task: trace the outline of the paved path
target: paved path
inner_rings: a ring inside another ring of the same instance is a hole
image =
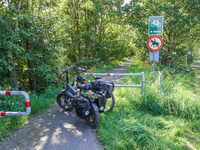
[[[108,73],[125,73],[129,70],[128,69],[132,63],[134,58],[136,57],[133,57],[133,58],[121,64],[115,68],[109,71]],[[107,81],[111,81],[118,84],[122,83],[123,81],[124,76],[102,76],[102,80]]]
[[[9,141],[0,142],[0,150],[103,150],[101,145],[96,138],[96,131],[86,124],[85,120],[81,120],[77,123],[79,119],[76,115],[74,111],[70,112],[64,112],[60,109],[58,105],[55,105],[54,107],[48,110],[36,117],[33,117],[25,126],[25,127],[19,130],[13,134]],[[133,57],[132,59],[122,64],[114,69],[109,72],[111,73],[122,73],[126,72],[133,60]],[[122,82],[123,77],[119,78],[113,78],[114,82]]]

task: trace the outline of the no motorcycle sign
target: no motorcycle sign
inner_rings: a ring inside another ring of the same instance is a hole
[[[163,44],[163,43],[162,39],[158,36],[152,36],[152,38],[151,36],[147,42],[147,45],[150,50],[153,51],[158,51],[162,48]]]

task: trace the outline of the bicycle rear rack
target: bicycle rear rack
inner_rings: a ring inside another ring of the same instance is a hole
[[[30,100],[29,96],[26,92],[22,91],[0,91],[0,95],[23,95],[25,99],[26,112],[0,112],[0,116],[28,116],[30,114],[31,110]]]

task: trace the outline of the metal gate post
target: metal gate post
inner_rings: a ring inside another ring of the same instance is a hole
[[[0,91],[0,95],[23,95],[25,99],[26,112],[0,112],[0,116],[28,116],[30,114],[31,110],[30,100],[29,96],[26,92],[22,91]]]
[[[162,74],[159,70],[159,75],[160,87],[160,94],[162,90]]]
[[[143,94],[144,86],[145,80],[145,76],[143,71],[141,74],[141,94]]]

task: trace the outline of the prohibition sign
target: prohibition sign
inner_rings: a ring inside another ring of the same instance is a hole
[[[158,51],[162,48],[163,44],[163,43],[162,39],[158,36],[152,36],[152,38],[151,36],[147,42],[147,45],[150,50],[153,51]]]

